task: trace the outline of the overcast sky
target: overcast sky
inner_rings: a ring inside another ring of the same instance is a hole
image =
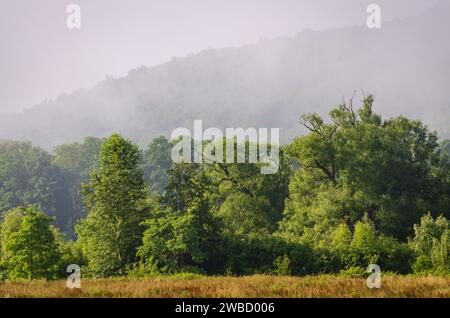
[[[200,51],[209,47],[218,48],[230,46],[239,46],[255,42],[262,38],[269,38],[282,35],[293,35],[306,28],[317,30],[352,25],[364,25],[367,17],[366,6],[371,3],[381,4],[383,21],[406,17],[419,12],[435,4],[438,0],[246,0],[43,0],[36,1],[24,0],[2,0],[0,6],[0,112],[21,110],[47,99],[53,99],[61,93],[70,93],[78,89],[91,87],[107,75],[117,77],[124,76],[132,69],[142,65],[151,66],[168,61],[175,56],[182,56]],[[66,8],[72,2],[81,6],[82,28],[70,31],[66,26]]]

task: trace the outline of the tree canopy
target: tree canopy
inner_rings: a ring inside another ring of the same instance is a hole
[[[77,233],[82,244],[82,248],[88,262],[89,270],[96,276],[105,276],[119,274],[135,260],[136,249],[140,245],[143,229],[141,224],[147,216],[146,199],[147,192],[142,170],[139,166],[140,160],[140,153],[137,147],[119,135],[114,134],[102,144],[98,168],[92,172],[89,183],[83,186],[84,201],[88,212],[87,218],[82,221],[77,228]]]
[[[365,216],[372,221],[380,232],[404,240],[412,233],[413,225],[418,222],[421,216],[429,212],[435,215],[450,212],[450,174],[449,163],[440,151],[437,136],[421,123],[401,117],[386,120],[382,120],[381,116],[373,112],[373,96],[366,96],[360,109],[354,110],[352,103],[344,103],[330,112],[330,123],[326,122],[316,114],[307,114],[302,117],[302,124],[310,131],[308,135],[296,138],[287,148],[287,153],[298,162],[300,168],[291,179],[289,187],[290,191],[282,227],[285,232],[301,236],[326,235],[328,230],[342,223],[352,227]]]
[[[363,99],[361,107],[355,108],[351,100],[332,109],[326,119],[314,113],[301,115],[301,123],[308,131],[280,149],[278,171],[273,174],[261,174],[261,163],[250,163],[247,151],[244,163],[212,162],[207,160],[202,163],[171,162],[172,143],[162,136],[151,141],[144,151],[118,133],[104,139],[89,137],[81,142],[57,146],[51,154],[26,142],[0,141],[0,279],[52,279],[65,276],[68,264],[82,265],[83,275],[98,277],[167,274],[190,272],[213,274],[236,274],[273,273],[279,275],[299,275],[325,273],[361,275],[369,264],[377,264],[385,271],[400,273],[450,273],[450,261],[448,257],[450,206],[450,169],[449,142],[439,140],[436,134],[421,122],[401,117],[385,119],[373,111],[374,97],[369,95]],[[255,145],[245,141],[246,149]],[[225,139],[217,142],[231,142]]]

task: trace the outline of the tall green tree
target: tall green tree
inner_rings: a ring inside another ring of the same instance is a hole
[[[175,165],[169,172],[168,185],[164,194],[156,206],[150,218],[145,222],[146,228],[143,240],[143,245],[139,248],[138,255],[148,270],[163,272],[198,271],[205,270],[210,271],[215,265],[215,256],[220,243],[218,234],[217,219],[212,215],[210,183],[201,165],[181,163]]]
[[[402,117],[385,120],[373,111],[373,96],[367,96],[363,101],[363,106],[356,111],[350,103],[344,103],[330,112],[330,122],[326,123],[318,114],[307,114],[302,117],[302,123],[310,132],[294,140],[287,150],[290,156],[298,162],[300,168],[290,181],[290,192],[282,225],[284,232],[299,236],[308,236],[312,238],[322,235],[328,235],[329,231],[343,222],[352,228],[366,214],[380,232],[404,240],[412,233],[413,226],[422,215],[430,211],[435,215],[450,208],[450,168],[448,160],[440,153],[437,136],[419,121],[412,121]]]
[[[34,206],[26,208],[21,208],[15,212],[20,211],[20,216],[15,213],[8,215],[14,219],[9,219],[8,227],[4,222],[2,226],[2,237],[4,233],[6,241],[2,243],[3,256],[2,259],[2,265],[6,269],[7,275],[10,279],[37,279],[41,278],[50,279],[56,278],[60,256],[58,246],[55,240],[54,233],[51,226],[52,219],[39,210]],[[8,233],[3,232],[7,228],[12,231]],[[17,226],[16,221],[20,218],[20,225]]]
[[[90,273],[95,276],[107,276],[121,274],[126,267],[132,264],[135,260],[136,249],[141,243],[143,228],[141,224],[147,216],[147,191],[142,170],[139,166],[141,159],[138,147],[118,134],[114,134],[103,143],[101,150],[99,167],[91,175],[89,183],[83,186],[84,201],[88,212],[87,218],[81,221],[77,229],[82,248],[87,260]]]

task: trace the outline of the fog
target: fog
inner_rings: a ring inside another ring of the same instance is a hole
[[[108,75],[116,78],[125,75],[132,69],[142,65],[152,66],[208,48],[237,47],[256,42],[263,38],[268,39],[280,36],[292,36],[307,28],[315,30],[333,29],[349,25],[364,25],[367,16],[366,8],[373,0],[213,0],[128,0],[80,0],[72,1],[50,0],[31,1],[21,0],[2,0],[0,11],[0,113],[25,109],[48,99],[54,99],[62,93],[70,93],[82,88],[90,88]],[[375,2],[381,5],[383,22],[414,15],[435,4],[437,0],[379,0]],[[81,29],[69,30],[66,26],[66,6],[74,2],[81,6]]]

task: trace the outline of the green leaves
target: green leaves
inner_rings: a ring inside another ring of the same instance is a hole
[[[83,252],[87,258],[89,271],[91,275],[100,277],[120,274],[124,272],[125,267],[131,265],[135,260],[136,249],[140,245],[143,229],[141,224],[147,216],[147,192],[142,171],[139,166],[140,160],[140,153],[138,147],[116,134],[104,141],[101,150],[99,168],[92,173],[89,184],[83,186],[84,201],[88,212],[87,218],[80,223],[77,229]]]
[[[2,226],[2,236],[7,234],[7,237],[2,245],[2,262],[10,279],[37,279],[42,278],[49,279],[56,278],[58,268],[57,267],[60,257],[59,249],[52,231],[50,225],[52,218],[47,217],[43,212],[37,210],[35,206],[31,206],[25,209],[20,209],[21,214],[19,226],[10,227],[11,233],[4,233],[5,223]],[[8,217],[12,217],[11,213]]]
[[[58,192],[58,185],[59,177],[56,169],[52,166],[51,157],[48,153],[37,147],[33,147],[30,143],[9,141],[0,141],[0,214],[19,206],[26,206],[32,204],[36,204],[48,213],[54,216],[56,199]]]
[[[184,211],[175,211],[170,208],[155,211],[155,216],[145,222],[146,228],[143,239],[143,244],[139,249],[137,253],[146,267],[158,272],[169,273],[173,273],[187,271],[200,271],[200,268],[205,268],[212,257],[214,250],[218,248],[217,226],[214,219],[210,214],[208,204],[204,201],[195,201]]]
[[[150,192],[162,193],[168,182],[168,177],[167,172],[172,166],[171,152],[172,144],[163,136],[153,139],[147,148],[144,153],[144,160],[143,164],[144,170],[144,175],[148,185]]]
[[[363,105],[359,110],[355,111],[351,102],[343,104],[330,112],[331,123],[327,124],[316,114],[303,116],[303,125],[311,131],[308,135],[297,138],[287,148],[287,153],[299,163],[300,169],[290,181],[290,198],[287,203],[286,216],[282,223],[285,230],[296,229],[296,233],[302,233],[301,227],[319,226],[325,222],[330,225],[344,222],[353,226],[366,214],[381,233],[395,236],[403,241],[412,231],[412,226],[426,212],[450,211],[450,171],[448,163],[438,151],[437,136],[421,123],[400,117],[384,121],[372,111],[373,97],[369,95],[363,101]],[[304,224],[299,227],[291,223]]]
[[[414,226],[414,230],[415,234],[413,239],[410,244],[417,254],[417,258],[413,266],[415,272],[424,272],[428,271],[445,272],[450,272],[450,222],[442,216],[440,216],[435,219],[429,214],[422,217],[420,223]]]

